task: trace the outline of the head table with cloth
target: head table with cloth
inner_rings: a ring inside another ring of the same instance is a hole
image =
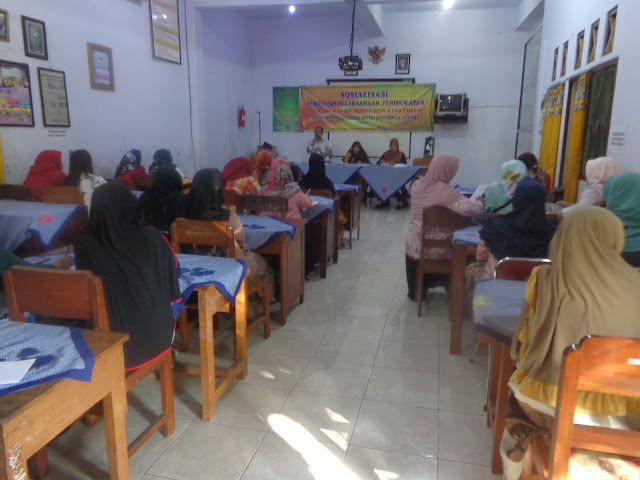
[[[333,164],[327,163],[325,166],[325,172],[327,177],[335,184],[344,184],[352,178],[360,169],[362,165],[342,164]],[[301,172],[304,176],[308,173],[309,169],[308,163],[300,163],[295,165]]]
[[[422,170],[427,167],[399,166],[361,166],[357,173],[365,181],[380,200],[384,202],[390,198],[415,177]]]

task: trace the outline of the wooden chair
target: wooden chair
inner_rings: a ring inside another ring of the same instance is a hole
[[[272,212],[279,213],[282,219],[285,220],[288,210],[288,202],[287,198],[276,196],[250,195],[240,195],[237,199],[237,214],[259,214],[262,212]]]
[[[227,253],[230,258],[236,258],[234,233],[228,222],[220,221],[200,221],[177,218],[171,226],[171,233],[172,245],[175,252],[179,252],[182,244],[197,246],[220,247],[227,249]],[[265,340],[270,337],[270,299],[268,295],[268,282],[266,276],[260,276],[247,283],[247,297],[257,292],[261,292],[263,310],[263,314],[247,326],[247,334],[263,324]],[[187,309],[185,309],[180,318],[181,349],[186,352],[189,347],[189,332],[190,326],[187,316]],[[186,308],[194,308],[191,304]],[[231,312],[235,317],[233,308]]]
[[[569,463],[572,448],[636,457],[640,451],[640,432],[599,427],[577,425],[573,423],[578,393],[582,391],[640,398],[640,339],[619,337],[585,336],[578,346],[570,345],[564,350],[550,449],[540,436],[533,439],[525,455],[521,479],[525,480],[537,478],[550,479],[568,479]]]
[[[431,156],[420,158],[415,158],[413,161],[413,166],[429,166],[433,158],[432,154]]]
[[[19,201],[32,201],[31,190],[26,186],[21,185],[5,184],[0,184],[0,200],[7,199]]]
[[[10,320],[23,321],[25,312],[69,319],[85,320],[92,323],[95,330],[109,332],[110,328],[106,308],[102,280],[87,271],[67,271],[40,269],[28,267],[13,267],[3,275],[7,303]],[[162,428],[164,437],[170,437],[175,431],[172,366],[171,351],[165,354],[140,368],[125,373],[126,389],[130,390],[142,380],[154,373],[159,374],[162,406],[162,413],[134,440],[128,446],[129,458],[157,431]],[[46,449],[36,453],[37,472],[42,473],[46,472]]]
[[[232,207],[236,207],[239,195],[238,194],[235,190],[231,189],[224,189],[223,193],[224,197],[224,205],[229,208]]]
[[[498,261],[494,273],[494,278],[507,280],[526,281],[531,275],[533,269],[538,266],[549,264],[551,264],[551,260],[544,258],[507,257]]]
[[[424,273],[437,274],[450,276],[452,271],[452,264],[451,260],[439,261],[425,258],[425,250],[433,248],[445,249],[449,252],[451,257],[453,257],[453,250],[452,235],[445,239],[431,239],[425,238],[428,227],[437,227],[455,230],[467,227],[471,225],[471,220],[450,210],[445,207],[439,206],[424,208],[423,213],[421,236],[420,258],[417,270],[417,284],[418,316],[422,314],[423,293]]]
[[[135,178],[134,182],[135,190],[142,191],[146,190],[152,185],[154,177],[153,175],[146,174],[144,175],[140,175]]]
[[[83,195],[80,189],[76,187],[60,187],[48,186],[43,189],[42,194],[42,201],[45,203],[67,204],[78,205],[83,205],[85,204]]]

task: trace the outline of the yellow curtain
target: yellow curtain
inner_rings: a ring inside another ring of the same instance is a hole
[[[567,143],[565,187],[564,196],[565,201],[574,203],[576,201],[578,186],[582,164],[585,130],[586,121],[588,109],[588,88],[590,80],[590,74],[582,74],[573,86],[570,110],[569,136]]]
[[[544,98],[542,108],[543,112],[543,123],[541,143],[539,157],[539,166],[550,175],[553,184],[555,181],[555,176],[562,112],[564,93],[564,84],[549,88]]]

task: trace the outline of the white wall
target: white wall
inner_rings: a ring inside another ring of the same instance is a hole
[[[191,147],[184,16],[184,0],[180,0],[182,64],[178,65],[154,59],[152,53],[148,2],[136,2],[128,0],[55,0],[5,0],[1,6],[10,12],[10,44],[0,42],[0,59],[29,64],[34,108],[35,128],[1,127],[1,133],[7,183],[21,183],[37,154],[43,149],[57,149],[63,151],[63,163],[68,167],[68,150],[84,148],[92,152],[96,173],[111,177],[123,153],[130,148],[141,148],[145,168],[149,166],[154,150],[165,147],[172,151],[175,162],[189,174],[193,173],[193,156]],[[48,128],[43,126],[37,71],[37,67],[63,70],[66,75],[71,124],[67,131],[67,138],[53,139],[48,137]],[[115,92],[90,89],[86,42],[101,44],[112,48],[115,80]],[[32,17],[45,22],[49,55],[48,62],[24,56],[20,15]]]
[[[384,14],[384,37],[366,38],[361,30],[357,31],[354,51],[364,58],[364,68],[359,78],[394,78],[395,53],[411,53],[411,76],[424,83],[436,82],[438,93],[467,93],[470,99],[469,123],[465,125],[436,125],[434,132],[412,134],[411,157],[422,156],[425,136],[432,135],[436,138],[436,152],[448,152],[461,157],[461,169],[454,182],[471,185],[493,180],[501,163],[512,158],[514,154],[524,45],[530,34],[515,31],[518,8],[436,11]],[[338,58],[348,53],[350,17],[299,17],[291,16],[285,18],[251,19],[252,49],[252,88],[257,109],[267,113],[263,118],[263,138],[273,144],[292,161],[306,161],[306,145],[311,133],[272,133],[272,86],[322,85],[327,78],[345,78],[338,67]],[[386,47],[386,56],[378,66],[368,62],[367,47],[376,45]],[[347,152],[333,152],[341,156]]]
[[[623,127],[626,131],[626,144],[624,152],[620,154],[614,152],[609,148],[608,154],[617,158],[625,168],[640,172],[640,158],[637,154],[640,148],[640,117],[637,112],[640,101],[640,92],[637,87],[640,76],[640,48],[638,48],[638,19],[640,19],[640,3],[636,0],[563,0],[546,2],[545,8],[538,96],[537,106],[539,105],[548,87],[558,82],[566,80],[614,58],[619,58],[611,123],[612,127]],[[614,47],[613,52],[604,56],[602,54],[607,12],[619,4]],[[567,74],[555,82],[551,81],[553,62],[553,51],[557,46],[562,52],[562,45],[569,39],[569,49]],[[591,24],[600,19],[600,29],[594,62],[586,64]],[[575,71],[576,36],[585,29],[585,42],[581,69]],[[539,128],[536,133],[535,144],[539,151],[540,133]],[[540,111],[536,125],[540,126]],[[563,138],[558,154],[560,159]]]

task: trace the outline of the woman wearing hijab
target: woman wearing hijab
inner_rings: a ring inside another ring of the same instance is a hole
[[[154,154],[152,163],[149,168],[149,175],[155,175],[156,171],[161,168],[169,168],[177,171],[180,175],[183,180],[186,178],[185,174],[174,164],[171,152],[167,149],[158,149]]]
[[[288,206],[287,219],[301,219],[301,209],[305,209],[311,207],[313,203],[311,199],[303,193],[299,186],[292,184],[293,180],[293,176],[289,164],[285,158],[279,158],[273,161],[267,184],[261,188],[260,195],[280,196],[288,199]],[[276,216],[265,211],[265,215]]]
[[[511,356],[519,365],[509,381],[516,401],[507,416],[507,431],[519,443],[508,452],[509,459],[519,463],[530,440],[537,435],[550,434],[553,424],[563,352],[567,346],[578,343],[586,335],[600,335],[630,337],[640,337],[640,324],[636,316],[640,310],[640,274],[620,257],[624,242],[623,225],[614,215],[604,209],[596,207],[584,207],[569,215],[561,224],[550,245],[549,257],[552,263],[535,269],[527,284],[524,304],[520,320],[513,338]],[[637,428],[631,421],[631,415],[640,413],[640,399],[582,392],[578,394],[575,419],[577,423],[605,426],[613,428]],[[576,461],[593,473],[597,471],[599,475],[579,475],[571,478],[638,478],[637,468],[633,475],[623,476],[617,465],[609,473],[618,471],[616,475],[609,477],[603,469],[614,465],[607,462],[586,461],[574,452],[571,460],[572,466]]]
[[[38,201],[42,201],[42,190],[48,186],[63,186],[65,181],[66,176],[62,169],[62,156],[61,152],[53,150],[47,150],[40,152],[36,158],[34,164],[30,168],[27,176],[22,185],[29,187],[33,200]]]
[[[611,176],[604,184],[603,193],[605,203],[607,209],[615,214],[622,222],[624,226],[624,234],[625,238],[622,256],[628,263],[635,267],[640,268],[640,174],[633,172],[626,172],[618,175]]]
[[[114,177],[122,181],[127,181],[130,185],[134,185],[137,177],[141,175],[146,175],[146,170],[141,165],[141,151],[137,149],[132,149],[125,153],[116,169]]]
[[[325,163],[323,158],[320,154],[312,153],[309,158],[309,169],[306,175],[303,176],[299,183],[300,188],[305,189],[316,189],[329,190],[333,196],[337,194],[333,183],[326,175]]]
[[[244,260],[247,265],[247,279],[251,280],[264,274],[267,278],[269,285],[268,289],[269,299],[273,294],[273,274],[264,258],[259,254],[244,250],[245,238],[244,228],[238,215],[223,208],[224,198],[223,192],[224,184],[221,173],[216,169],[210,168],[198,171],[193,179],[192,185],[187,197],[184,218],[195,220],[226,221],[233,230],[235,238],[235,258]],[[249,316],[252,317],[262,311],[262,303],[257,295],[249,298]],[[215,256],[227,256],[227,252],[216,249],[209,251]]]
[[[549,244],[557,226],[555,222],[547,221],[545,210],[545,200],[546,194],[543,187],[531,178],[527,177],[517,184],[512,201],[513,210],[508,214],[490,217],[486,225],[480,231],[480,241],[479,249],[487,248],[490,254],[484,270],[484,278],[492,278],[496,263],[506,257],[547,258]]]
[[[152,185],[148,189],[143,192],[138,201],[138,217],[141,225],[154,227],[164,234],[168,235],[170,227],[174,220],[182,215],[185,203],[185,196],[183,192],[183,185],[179,174],[175,170],[168,168],[159,168],[154,176]]]
[[[366,152],[359,141],[355,141],[343,159],[343,163],[354,164],[370,164],[370,160]]]
[[[270,150],[261,150],[257,155],[255,161],[256,166],[254,171],[252,175],[259,185],[261,187],[267,184],[270,171],[273,160],[272,154]]]
[[[484,202],[486,214],[506,214],[512,211],[513,207],[511,202],[517,185],[519,182],[528,176],[528,170],[525,164],[519,160],[511,160],[503,164],[501,168],[501,180],[491,183],[487,189]]]
[[[237,157],[226,164],[222,172],[222,176],[224,183],[224,188],[233,190],[242,195],[257,195],[259,191],[259,183],[252,177],[253,169],[248,158],[244,157]]]
[[[454,212],[471,218],[481,212],[483,207],[481,203],[470,200],[456,190],[449,184],[459,169],[459,159],[449,154],[436,154],[433,158],[427,173],[414,182],[411,188],[412,202],[410,212],[410,222],[405,244],[406,250],[406,273],[410,300],[415,301],[416,271],[420,257],[422,222],[424,208],[435,206],[443,206]],[[454,232],[450,229],[436,227],[427,228],[427,238],[434,239],[450,239]],[[433,260],[450,260],[448,250],[436,248],[425,251],[425,258]],[[443,279],[438,277],[432,277],[424,283],[427,287],[435,285]]]
[[[136,198],[124,184],[115,182],[99,186],[94,192],[89,216],[90,232],[77,239],[74,248],[77,269],[90,271],[102,279],[111,331],[128,333],[130,337],[124,346],[125,366],[127,370],[133,370],[164,354],[170,349],[175,324],[171,304],[180,300],[181,296],[178,283],[177,260],[170,246],[160,233],[154,229],[140,227],[136,219]]]
[[[389,148],[382,156],[377,163],[377,165],[381,165],[394,166],[398,164],[408,164],[404,153],[399,148],[399,142],[396,137],[390,140]],[[408,208],[408,198],[409,194],[404,186],[394,195],[398,203],[396,209]],[[374,208],[378,209],[390,207],[390,199],[385,202],[381,202]]]
[[[538,166],[538,161],[537,157],[533,154],[529,152],[526,152],[518,156],[518,160],[520,160],[527,166],[528,170],[529,176],[545,187],[545,192],[548,194],[551,190],[551,180],[550,175]]]
[[[90,209],[92,196],[95,189],[106,182],[103,178],[93,173],[93,167],[92,158],[89,152],[85,150],[76,150],[70,153],[69,172],[64,182],[64,186],[77,187],[82,191],[85,205]]]

